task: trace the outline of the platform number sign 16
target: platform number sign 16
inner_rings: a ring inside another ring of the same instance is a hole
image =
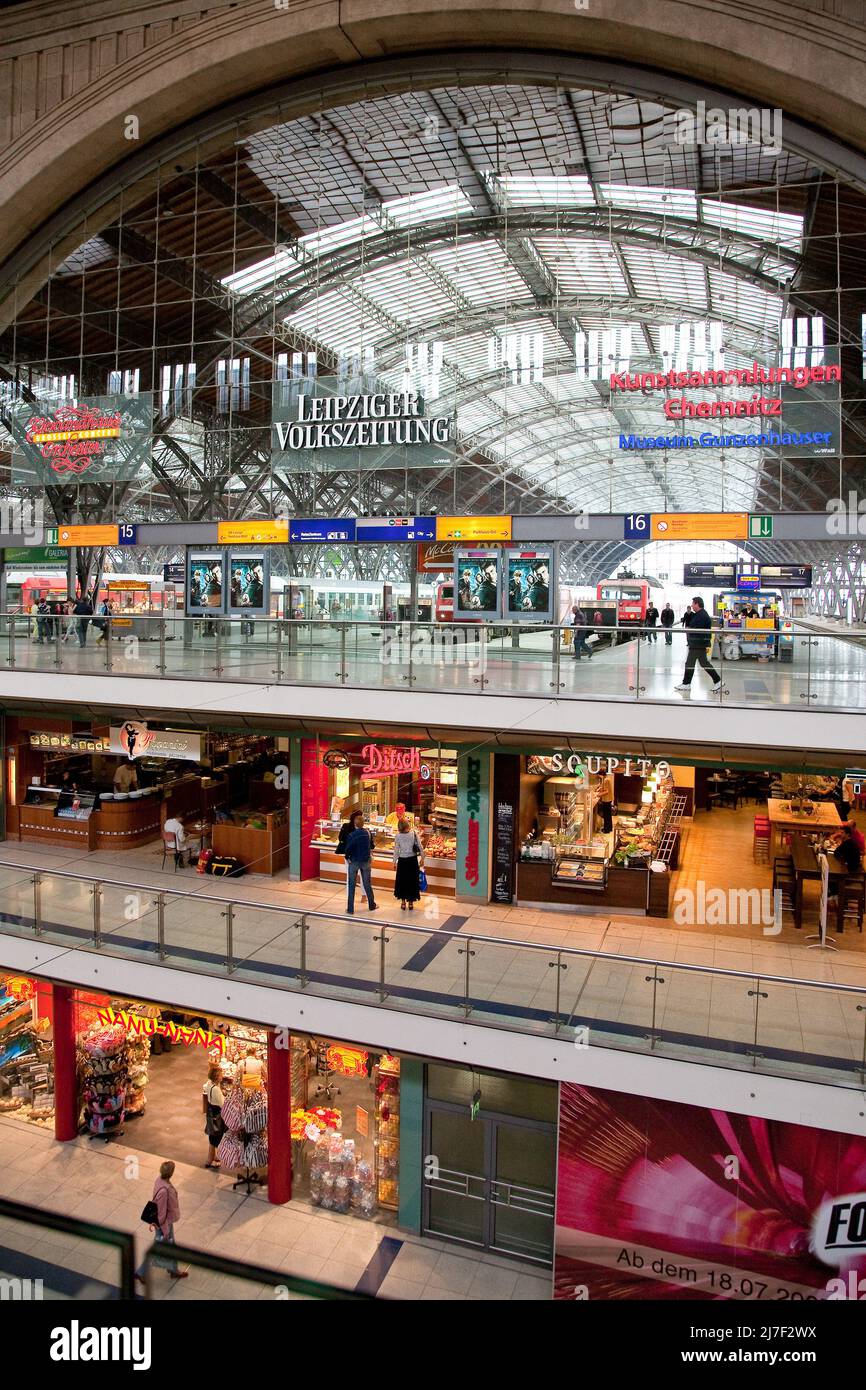
[[[624,521],[624,540],[648,540],[650,535],[651,514],[626,514]]]
[[[120,545],[137,545],[137,526],[133,524],[121,523],[118,527],[118,536]]]

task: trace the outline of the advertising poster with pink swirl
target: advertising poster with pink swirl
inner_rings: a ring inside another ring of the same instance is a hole
[[[653,1299],[700,1300],[728,1299],[783,1303],[866,1298],[866,1138],[572,1084],[561,1085],[554,1289],[556,1299],[627,1300]]]
[[[46,401],[16,402],[7,410],[7,423],[16,445],[13,455],[13,482],[22,485],[50,485],[99,481],[132,481],[150,461],[152,444],[152,411],[149,394],[136,397],[112,395],[50,403]]]

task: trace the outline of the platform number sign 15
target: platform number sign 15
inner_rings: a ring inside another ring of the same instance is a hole
[[[137,526],[133,524],[121,523],[118,527],[118,536],[120,545],[137,545]]]
[[[650,535],[651,514],[626,514],[624,521],[624,540],[648,540]]]

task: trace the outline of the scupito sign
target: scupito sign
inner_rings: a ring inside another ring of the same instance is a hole
[[[393,775],[420,772],[420,750],[416,747],[379,746],[374,744],[366,744],[362,749],[364,764],[360,774],[362,779],[375,779]]]

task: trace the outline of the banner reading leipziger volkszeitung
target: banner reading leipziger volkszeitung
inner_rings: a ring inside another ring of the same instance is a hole
[[[346,385],[335,377],[318,377],[311,381],[276,383],[272,415],[272,459],[274,470],[291,472],[435,468],[450,464],[454,454],[454,420],[452,416],[427,416],[423,397],[418,392],[386,390],[339,394]]]

